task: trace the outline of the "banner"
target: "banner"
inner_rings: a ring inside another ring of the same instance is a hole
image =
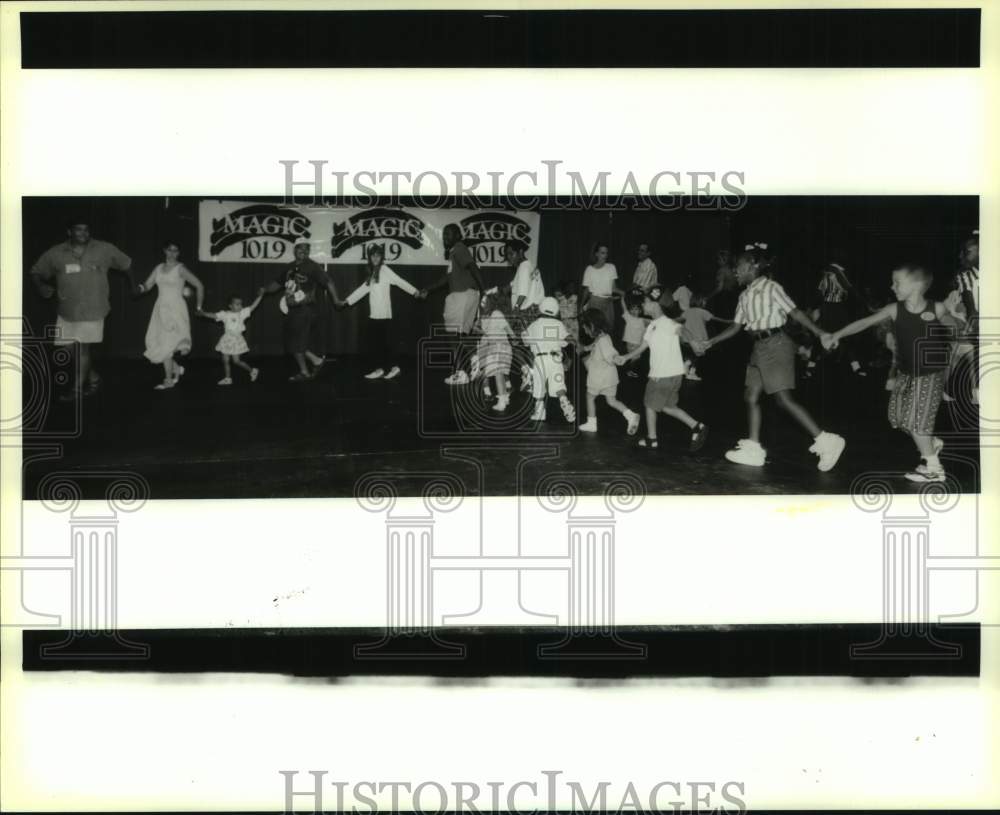
[[[204,262],[287,263],[293,259],[293,246],[302,240],[311,244],[311,258],[321,264],[365,264],[369,247],[377,244],[384,248],[386,262],[394,266],[417,265],[432,266],[445,264],[442,230],[447,223],[459,225],[466,244],[481,267],[505,266],[504,243],[511,238],[523,241],[528,247],[527,257],[536,264],[540,217],[536,212],[502,210],[428,209],[389,207],[353,208],[290,206],[279,204],[213,200],[202,200],[199,207],[199,260]]]

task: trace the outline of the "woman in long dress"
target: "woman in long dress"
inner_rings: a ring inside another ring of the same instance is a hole
[[[184,372],[184,367],[174,360],[174,354],[186,355],[191,350],[191,330],[187,303],[184,298],[184,287],[189,284],[196,291],[196,310],[200,310],[203,304],[204,288],[200,280],[179,261],[179,247],[175,242],[169,241],[163,245],[164,262],[156,266],[145,282],[138,287],[139,294],[147,293],[155,286],[158,292],[145,338],[145,357],[155,364],[162,364],[164,369],[164,381],[155,386],[158,391],[172,388]]]

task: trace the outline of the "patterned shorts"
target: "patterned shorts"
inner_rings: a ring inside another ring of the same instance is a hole
[[[900,372],[896,379],[896,386],[891,395],[888,406],[888,419],[892,427],[921,435],[932,435],[938,410],[942,399],[947,371],[941,371],[917,377]]]

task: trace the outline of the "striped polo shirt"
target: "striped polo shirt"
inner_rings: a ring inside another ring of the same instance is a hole
[[[838,304],[847,301],[847,290],[840,282],[835,274],[829,273],[825,273],[820,282],[818,287],[823,303]]]
[[[962,296],[963,302],[970,299],[976,314],[979,314],[979,273],[978,268],[968,268],[959,271],[956,277],[957,289]],[[966,307],[968,308],[968,303],[966,301]]]
[[[744,325],[749,331],[762,331],[784,327],[790,312],[798,308],[779,283],[765,276],[759,276],[740,294],[733,322]]]

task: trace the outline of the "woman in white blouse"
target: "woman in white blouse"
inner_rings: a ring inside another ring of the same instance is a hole
[[[380,378],[392,379],[400,374],[400,369],[395,360],[390,332],[392,321],[391,287],[395,285],[418,299],[426,298],[426,292],[416,288],[396,274],[391,268],[384,264],[384,249],[375,244],[367,251],[368,273],[366,280],[346,298],[345,305],[353,305],[367,295],[369,299],[370,316],[368,338],[368,351],[375,361],[376,367],[364,377],[372,380]]]
[[[612,300],[614,296],[623,296],[623,292],[617,285],[618,274],[615,265],[607,262],[609,250],[607,245],[598,243],[593,248],[591,265],[587,266],[584,272],[582,284],[583,289],[580,313],[590,308],[597,309],[603,313],[609,326],[613,326],[615,321],[615,312]]]

